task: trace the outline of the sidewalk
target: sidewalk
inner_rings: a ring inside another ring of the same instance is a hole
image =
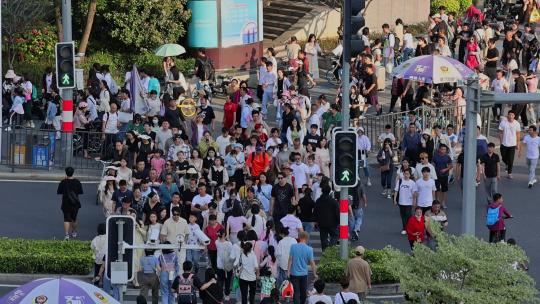
[[[65,173],[63,170],[55,169],[45,170],[35,169],[15,168],[13,173],[11,167],[4,165],[0,165],[0,180],[13,180],[17,181],[22,180],[30,182],[49,181],[59,181],[65,178]],[[100,179],[99,172],[95,170],[86,170],[80,169],[75,172],[76,178],[83,182],[98,182]]]

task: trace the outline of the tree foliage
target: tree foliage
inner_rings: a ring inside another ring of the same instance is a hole
[[[42,0],[11,0],[7,1],[2,1],[2,34],[6,39],[2,42],[7,42],[7,53],[9,66],[12,67],[16,54],[15,50],[16,44],[16,40],[28,32],[39,23],[47,20],[53,15],[48,13],[52,11],[52,4],[50,1]]]
[[[120,41],[127,46],[131,46],[141,50],[151,50],[164,43],[176,43],[180,37],[184,35],[186,31],[185,25],[189,19],[191,14],[189,10],[185,9],[187,0],[118,0],[114,1],[110,1],[109,8],[102,14],[109,25],[111,37]]]
[[[502,243],[491,244],[471,236],[453,236],[438,232],[438,248],[436,252],[423,245],[416,245],[411,255],[395,250],[391,253],[391,258],[388,264],[389,270],[400,279],[402,289],[410,298],[412,302],[429,303],[465,303],[469,304],[498,303],[538,303],[538,300],[534,300],[538,293],[534,281],[525,271],[517,270],[512,266],[518,261],[527,261],[527,257],[522,249]]]

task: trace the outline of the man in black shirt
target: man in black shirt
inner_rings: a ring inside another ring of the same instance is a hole
[[[318,225],[320,232],[321,244],[323,252],[326,247],[335,245],[337,243],[338,235],[338,229],[340,218],[339,207],[338,203],[330,194],[331,189],[328,183],[321,185],[322,194],[320,198],[316,200],[314,211],[314,220]]]
[[[462,27],[462,31],[458,33],[458,34],[455,38],[455,39],[459,38],[459,43],[458,60],[463,63],[465,62],[465,56],[466,46],[472,35],[470,31],[469,25],[468,23],[464,23]]]
[[[478,173],[477,182],[479,182],[482,174],[484,178],[484,187],[486,192],[487,198],[488,203],[492,202],[493,194],[498,193],[498,182],[500,179],[500,159],[499,155],[494,152],[495,148],[495,143],[488,143],[488,152],[482,156],[481,156],[479,164]]]
[[[508,31],[505,34],[505,38],[503,42],[503,49],[502,53],[501,64],[504,66],[508,64],[511,59],[516,59],[517,61],[517,54],[518,44],[514,37],[514,33],[510,30],[506,30]]]
[[[281,219],[286,215],[288,210],[291,205],[295,195],[294,190],[291,184],[287,183],[287,182],[282,172],[277,175],[278,182],[272,189],[271,194],[271,198],[270,213],[273,217],[274,223],[279,223]]]
[[[81,182],[73,176],[75,170],[71,167],[65,168],[66,178],[59,183],[57,193],[58,195],[62,194],[62,199],[61,210],[63,211],[64,219],[64,224],[65,240],[69,240],[70,237],[75,238],[77,237],[77,218],[78,210],[82,207],[78,196],[83,194],[83,190]]]
[[[488,45],[487,54],[485,58],[486,59],[485,68],[484,70],[486,75],[490,78],[490,83],[496,78],[497,64],[499,60],[499,52],[495,45],[496,43],[496,38],[492,38],[488,40]]]
[[[519,69],[512,70],[512,76],[514,79],[514,93],[527,93],[527,85],[524,77],[521,73]],[[516,104],[512,105],[512,111],[514,111],[516,118],[521,117],[522,122],[523,126],[528,126],[528,121],[526,108],[528,104],[524,103],[522,104]]]
[[[313,144],[313,147],[318,148],[319,144],[322,139],[322,138],[318,133],[317,135],[318,130],[318,126],[316,124],[312,124],[310,127],[310,133],[304,136],[303,145],[306,146],[309,144]]]
[[[295,118],[295,114],[293,110],[291,105],[287,102],[284,106],[284,111],[282,115],[282,117],[281,138],[283,142],[286,142],[286,134],[288,129],[292,124],[292,122]]]
[[[363,95],[366,99],[368,103],[375,107],[377,111],[377,115],[382,114],[382,108],[378,101],[378,94],[377,77],[375,73],[375,67],[372,63],[365,66],[366,73],[366,77],[364,79],[364,88]]]

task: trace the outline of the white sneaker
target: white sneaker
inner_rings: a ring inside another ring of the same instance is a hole
[[[69,240],[70,239],[70,235],[68,234],[66,234],[64,238],[64,240]]]
[[[537,183],[537,179],[536,178],[531,181],[531,182],[533,185]]]
[[[402,230],[401,233],[402,235],[406,235],[407,234],[405,230]]]
[[[30,127],[33,128],[35,128],[35,125],[33,121],[30,122]]]
[[[367,185],[368,186],[372,186],[372,184],[369,178],[368,178],[366,186]]]

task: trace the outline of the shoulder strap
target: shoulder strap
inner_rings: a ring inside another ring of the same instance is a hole
[[[342,292],[339,293],[342,300],[342,303],[345,304],[346,304],[346,302],[343,296]]]

